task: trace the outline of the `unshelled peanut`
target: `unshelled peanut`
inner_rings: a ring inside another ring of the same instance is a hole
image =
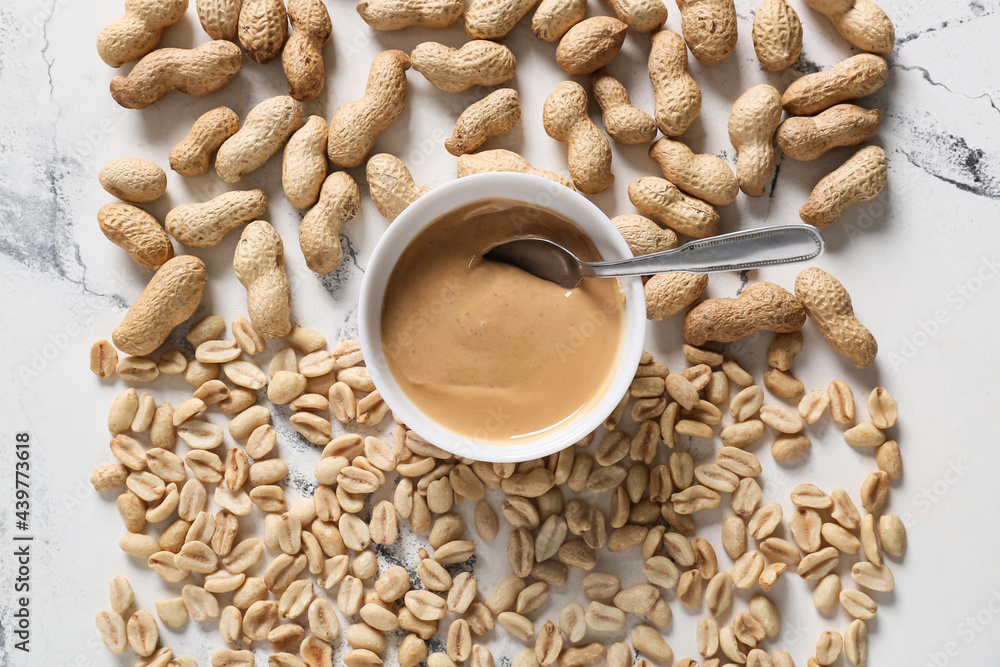
[[[510,88],[503,88],[493,92],[464,110],[457,120],[451,137],[444,144],[449,153],[457,156],[476,151],[488,138],[511,131],[521,118],[521,108],[517,91]]]
[[[708,154],[696,155],[683,143],[668,138],[664,138],[655,142],[649,149],[649,157],[658,164],[666,179],[685,192],[712,205],[725,205],[731,203],[739,192],[739,184],[732,170],[726,162],[717,156]]]
[[[806,312],[795,296],[779,286],[769,282],[757,282],[746,288],[738,298],[722,298],[710,299],[698,305],[686,314],[684,325],[684,336],[689,344],[699,346],[708,341],[731,342],[741,339],[759,330],[765,330],[783,333],[799,330],[805,322]]]
[[[281,149],[295,131],[301,126],[303,112],[301,104],[289,96],[277,96],[262,101],[250,110],[240,130],[226,140],[219,149],[216,158],[216,171],[223,180],[229,183],[235,183],[262,166],[269,158]]]
[[[588,113],[587,94],[584,88],[575,82],[565,81],[556,86],[546,99],[543,109],[543,126],[548,136],[567,144],[570,176],[578,190],[587,193],[599,193],[610,187],[614,180],[611,170],[611,149],[607,138],[590,119]]]
[[[238,35],[240,43],[249,56],[256,62],[262,64],[269,62],[280,54],[288,33],[288,15],[284,0],[243,0],[238,21]]]
[[[403,210],[417,199],[430,191],[430,188],[419,186],[415,183],[410,172],[400,159],[392,155],[381,153],[373,156],[369,159],[366,168],[366,175],[372,200],[380,214],[389,220],[394,220]]]
[[[651,35],[652,46],[648,59],[648,70],[654,93],[655,101],[654,117],[660,130],[668,137],[675,137],[683,134],[701,111],[701,91],[688,72],[687,49],[683,39],[680,35],[669,30],[660,30]]]
[[[169,155],[170,168],[183,176],[194,176],[206,173],[211,165],[211,156],[227,139],[240,129],[240,121],[236,113],[227,107],[223,106],[207,112],[197,119],[185,139],[172,148]]]
[[[405,72],[410,66],[410,60],[402,51],[388,50],[378,54],[371,65],[364,95],[361,99],[346,103],[338,109],[330,123],[327,153],[334,165],[341,167],[353,167],[361,164],[372,149],[378,134],[394,123],[405,107],[407,95]]]
[[[203,203],[192,203],[179,206],[171,210],[166,217],[165,224],[167,232],[185,246],[201,248],[217,245],[230,231],[261,217],[266,210],[268,201],[265,193],[260,188],[248,191],[231,191]]]
[[[777,130],[776,139],[779,149],[793,159],[806,161],[818,158],[834,147],[858,145],[874,138],[881,124],[882,114],[879,110],[867,109],[851,104],[838,104],[813,117],[791,117],[784,121]]]
[[[291,292],[285,267],[283,253],[283,245],[280,237],[270,224],[259,220],[249,224],[243,231],[235,252],[233,265],[237,278],[247,291],[247,304],[250,321],[259,334],[269,339],[282,338],[290,331]]]
[[[870,200],[879,194],[887,181],[888,169],[887,155],[881,147],[869,146],[861,149],[836,170],[825,177],[816,185],[805,205],[801,207],[799,213],[802,221],[817,227],[824,227],[837,220],[846,208],[853,203]]]
[[[118,67],[127,62],[141,58],[154,50],[162,35],[164,29],[177,23],[182,19],[188,7],[188,0],[126,0],[125,5],[126,12],[125,16],[108,25],[100,32],[97,42],[98,53],[104,62],[112,67]]]
[[[309,101],[317,98],[324,88],[326,70],[322,51],[332,34],[332,22],[328,11],[322,0],[288,0],[287,12],[293,30],[282,51],[282,66],[289,85],[289,95],[300,101]]]
[[[360,194],[357,184],[352,177],[345,172],[334,172],[325,179],[317,204],[304,216],[299,229],[299,237],[300,245],[308,267],[318,273],[325,274],[334,270],[340,263],[342,256],[340,237],[341,226],[356,216],[360,208]]]
[[[603,112],[603,120],[605,128],[610,136],[620,143],[628,145],[650,142],[656,137],[657,129],[655,121],[650,115],[634,106],[624,86],[603,68],[592,74],[590,79],[592,92]]]
[[[869,54],[859,54],[843,61],[830,69],[801,77],[792,83],[781,97],[781,106],[792,115],[812,115],[824,110],[840,102],[868,96],[880,89],[885,83],[888,77],[888,66],[885,60],[878,56]]]
[[[762,196],[774,170],[775,160],[774,138],[781,116],[780,95],[774,87],[762,83],[747,90],[733,105],[728,122],[730,140],[738,154],[736,176],[741,190],[748,195],[756,197]]]
[[[893,24],[885,12],[876,4],[870,0],[805,0],[806,5],[824,14],[843,37],[859,49],[885,56],[893,52],[895,41],[895,32]]]
[[[162,226],[152,215],[132,205],[118,202],[106,204],[98,211],[98,220],[101,230],[108,239],[123,249],[139,264],[145,268],[152,270],[158,269],[174,256],[174,250]]]
[[[222,40],[216,40],[191,49],[166,48],[157,50],[145,56],[133,68],[126,77],[117,76],[112,79],[110,86],[111,95],[120,106],[132,109],[144,109],[156,103],[173,90],[195,97],[205,96],[225,86],[242,67],[242,52],[235,44]]]
[[[815,324],[829,344],[836,350],[848,358],[859,368],[866,368],[872,364],[877,354],[878,348],[877,342],[872,333],[859,322],[855,316],[852,301],[849,294],[842,284],[830,274],[815,267],[809,267],[798,274],[795,284],[795,293],[809,317]]]
[[[757,57],[763,67],[770,71],[783,71],[798,61],[801,53],[803,32],[801,22],[795,10],[784,0],[763,0],[754,16],[752,28],[752,39]]]

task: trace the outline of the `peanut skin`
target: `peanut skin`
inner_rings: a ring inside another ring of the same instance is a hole
[[[167,232],[181,243],[189,247],[205,248],[214,246],[221,242],[230,231],[261,217],[266,210],[268,200],[263,190],[255,189],[248,191],[230,191],[203,203],[192,203],[179,206],[171,210],[166,217],[165,224]]]
[[[565,81],[556,86],[546,99],[543,109],[543,123],[546,133],[552,138],[567,144],[569,171],[575,185],[582,192],[593,194],[602,192],[609,188],[615,179],[611,171],[612,155],[610,145],[606,137],[589,118],[587,107],[587,92],[576,82]]]
[[[746,288],[738,298],[720,298],[704,301],[688,312],[685,317],[683,329],[685,338],[690,345],[700,346],[709,341],[722,342],[733,342],[761,330],[784,333],[801,329],[807,314],[795,296],[779,286],[769,282],[757,282]]]
[[[813,190],[807,202],[799,211],[800,217],[805,223],[820,227],[824,227],[837,220],[847,207],[854,203],[872,199],[880,193],[887,181],[887,155],[881,147],[869,146],[858,151],[839,168],[822,179]]]
[[[280,54],[288,33],[288,17],[284,0],[243,0],[238,22],[238,33],[240,42],[246,52],[256,63],[263,64],[269,62]]]
[[[195,121],[189,134],[179,143],[172,148],[169,155],[170,168],[183,176],[194,176],[206,173],[211,165],[211,156],[227,139],[240,129],[240,118],[229,108],[222,106],[205,113]]]
[[[446,151],[457,156],[476,151],[488,138],[511,131],[521,118],[521,109],[517,91],[510,88],[503,88],[493,92],[464,110],[457,120],[451,137],[445,143]]]
[[[445,28],[455,23],[463,13],[463,2],[459,0],[360,0],[356,7],[357,12],[368,25],[377,30],[392,31],[412,26],[419,26],[429,28]]]
[[[717,235],[719,231],[719,216],[712,206],[698,199],[684,194],[675,186],[665,179],[654,177],[640,177],[631,182],[628,189],[629,199],[640,212],[673,229],[678,233],[697,238],[705,238]]]
[[[140,265],[151,270],[159,269],[163,264],[174,256],[174,250],[162,226],[152,215],[132,205],[118,202],[106,204],[98,211],[98,220],[101,230],[109,240],[123,249]]]
[[[697,274],[679,272],[654,275],[647,281],[644,288],[646,300],[647,318],[652,321],[660,321],[680,312],[696,301],[704,292],[708,284],[708,276],[704,274]]]
[[[419,186],[415,183],[410,172],[400,158],[383,153],[371,156],[366,167],[366,175],[371,197],[379,213],[389,220],[394,220],[403,210],[417,199],[430,191],[430,188]]]
[[[284,149],[282,165],[282,186],[287,199],[296,208],[305,209],[315,204],[327,174],[327,162],[326,157],[328,133],[328,124],[321,116],[310,116],[304,125],[292,135]]]
[[[477,85],[490,86],[502,84],[514,77],[516,66],[516,60],[512,52],[505,46],[486,40],[475,40],[463,44],[461,48],[454,49],[435,42],[425,42],[416,46],[410,56],[413,68],[439,89],[449,92],[460,92]]]
[[[752,29],[752,39],[758,59],[764,68],[772,72],[783,71],[798,61],[801,53],[803,31],[800,20],[794,9],[784,0],[763,0],[754,17]]]
[[[682,31],[685,40],[693,55],[700,61],[709,65],[719,63],[731,54],[737,42],[737,24],[734,0],[675,0],[682,16]]]
[[[102,60],[111,67],[118,67],[127,62],[139,59],[154,50],[161,37],[164,29],[177,23],[182,19],[188,7],[188,0],[126,0],[125,5],[126,13],[124,17],[106,26],[99,35],[97,41],[97,49]]]
[[[169,260],[160,267],[126,314],[122,322],[114,331],[112,337],[115,347],[128,355],[147,355],[156,350],[176,326],[189,318],[200,304],[208,276],[205,264],[198,258],[188,255],[183,255]]]
[[[871,332],[855,318],[851,297],[842,284],[830,274],[815,267],[809,267],[798,274],[795,283],[795,293],[808,315],[831,346],[854,363],[857,368],[866,368],[874,362],[878,349],[877,342]]]
[[[560,40],[556,52],[556,62],[568,75],[580,75],[589,74],[609,63],[620,51],[624,42],[628,26],[624,22],[608,17],[599,16],[583,20],[572,27]]]
[[[634,256],[655,253],[675,248],[680,243],[674,230],[662,227],[646,217],[635,214],[626,214],[613,217],[612,222],[625,240]]]
[[[282,51],[282,66],[289,84],[289,94],[294,98],[301,101],[310,101],[317,98],[324,88],[325,76],[325,67],[322,50],[332,35],[332,24],[330,16],[322,0],[288,0],[288,14],[292,28],[292,33]]]
[[[216,170],[221,179],[229,183],[237,183],[245,176],[259,168],[282,147],[294,132],[301,126],[303,113],[301,104],[289,96],[279,96],[264,100],[251,109],[241,129],[222,144],[216,158]]]
[[[893,23],[882,9],[870,0],[805,0],[805,4],[825,15],[843,37],[859,49],[882,55],[890,55],[894,49],[895,33]]]
[[[195,0],[200,23],[207,34],[213,39],[236,40],[238,33],[238,24],[241,6],[241,0]]]
[[[699,114],[701,106],[701,91],[688,72],[687,49],[681,36],[669,30],[661,30],[650,35],[652,46],[648,60],[648,70],[654,93],[655,101],[654,117],[659,128],[666,136],[673,137],[682,135]]]
[[[283,338],[290,330],[291,293],[283,257],[283,245],[280,237],[269,223],[258,220],[249,224],[243,231],[234,255],[234,270],[237,278],[247,291],[247,302],[249,317],[253,328],[261,335],[269,339]]]
[[[685,192],[712,205],[725,205],[731,203],[739,192],[739,184],[729,165],[717,156],[708,154],[696,155],[683,143],[668,138],[664,138],[657,141],[651,146],[648,154],[650,158],[660,166],[665,178]]]
[[[780,97],[778,91],[769,85],[761,84],[748,89],[733,105],[728,122],[728,129],[731,142],[738,154],[736,176],[741,190],[748,195],[756,197],[762,196],[774,170],[775,154],[773,139],[781,117]]]
[[[157,200],[165,193],[167,186],[166,173],[152,161],[133,158],[119,158],[106,164],[99,173],[99,181],[106,191],[118,198],[131,203],[147,203]]]
[[[340,234],[341,227],[356,216],[360,208],[360,194],[357,184],[351,176],[345,172],[333,172],[324,182],[318,202],[303,218],[299,231],[300,246],[308,267],[316,273],[325,274],[330,273],[340,264],[342,257]]]
[[[389,50],[380,53],[375,57],[371,66],[364,96],[359,100],[346,103],[338,109],[330,123],[327,154],[330,160],[338,167],[354,167],[362,163],[373,147],[378,134],[393,124],[402,112],[406,104],[407,94],[405,71],[410,68],[410,60],[403,51]]]
[[[457,174],[459,178],[479,173],[500,172],[512,172],[532,174],[553,181],[571,189],[575,189],[571,181],[559,173],[534,168],[530,163],[517,153],[504,149],[495,149],[459,156]]]
[[[812,115],[822,111],[840,102],[867,96],[879,90],[885,83],[888,77],[888,66],[885,60],[878,56],[869,54],[858,54],[839,63],[831,69],[804,76],[793,82],[781,97],[781,104],[785,110],[794,115]]]
[[[650,115],[632,105],[628,92],[623,85],[602,67],[591,75],[591,89],[595,98],[603,112],[603,120],[605,128],[611,137],[622,144],[631,145],[652,141],[657,133],[656,123]]]
[[[126,77],[116,75],[110,83],[111,94],[117,103],[126,108],[143,109],[156,103],[173,90],[196,97],[205,96],[225,86],[242,67],[242,53],[237,45],[227,41],[216,40],[188,50],[169,48],[160,49],[147,55],[140,60]]]

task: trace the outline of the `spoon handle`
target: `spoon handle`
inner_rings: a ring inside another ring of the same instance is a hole
[[[583,263],[583,277],[616,277],[678,272],[702,273],[747,270],[767,266],[809,261],[821,255],[825,246],[824,236],[817,228],[807,225],[782,225],[735,232],[690,242],[678,248],[624,260]]]

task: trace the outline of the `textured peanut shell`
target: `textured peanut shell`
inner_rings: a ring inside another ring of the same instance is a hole
[[[530,163],[517,153],[504,149],[496,149],[459,156],[457,174],[459,178],[479,173],[502,172],[513,172],[531,174],[556,182],[571,189],[575,189],[571,181],[559,173],[535,168]]]
[[[659,29],[667,19],[668,9],[662,0],[608,0],[608,3],[619,19],[633,29],[639,32],[649,32]]]
[[[451,137],[445,141],[445,147],[448,152],[456,156],[476,151],[488,138],[511,131],[521,118],[521,109],[517,91],[510,88],[503,88],[493,92],[464,110],[457,120]]]
[[[646,300],[647,318],[652,321],[660,321],[680,312],[696,301],[704,292],[708,284],[708,274],[697,274],[678,272],[654,275],[646,283],[644,288]]]
[[[288,14],[283,0],[243,0],[238,22],[238,34],[240,43],[251,59],[260,64],[268,63],[280,54],[288,33]]]
[[[128,355],[147,355],[156,350],[168,336],[174,327],[188,319],[194,312],[200,303],[208,277],[205,265],[200,259],[189,255],[183,255],[169,260],[158,270],[126,314],[122,322],[114,331],[112,337],[115,347]]]
[[[681,36],[669,30],[661,30],[650,35],[652,46],[648,60],[648,70],[655,97],[654,117],[659,128],[666,136],[675,137],[684,133],[700,112],[702,98],[700,89],[688,72],[687,49]]]
[[[793,82],[786,90],[781,98],[782,107],[791,114],[800,115],[812,115],[824,110],[840,102],[870,95],[880,89],[885,83],[888,77],[888,66],[885,60],[878,56],[869,54],[858,54],[839,63],[831,69],[804,76]]]
[[[739,192],[739,184],[732,170],[726,162],[717,156],[708,154],[695,154],[683,143],[668,138],[664,138],[655,142],[650,148],[648,155],[661,169],[665,178],[685,192],[712,205],[725,205],[731,203]]]
[[[589,118],[587,94],[584,88],[576,82],[566,81],[557,85],[548,96],[543,107],[543,125],[546,132],[552,138],[567,144],[569,171],[574,184],[580,191],[590,194],[603,192],[611,186],[615,179],[611,171],[612,155],[610,145],[606,137]]]
[[[752,38],[755,51],[762,66],[769,71],[783,71],[798,61],[801,53],[803,31],[798,15],[786,0],[763,0],[754,16],[752,28]]]
[[[563,37],[567,31],[582,20],[585,16],[587,4],[585,0],[541,0],[532,19],[532,30],[537,37],[545,41],[554,42]]]
[[[116,202],[107,204],[98,211],[98,220],[101,230],[110,241],[123,249],[140,265],[151,270],[159,269],[163,264],[174,256],[174,250],[161,224],[149,213],[129,204]]]
[[[181,243],[189,247],[205,248],[214,246],[221,242],[230,231],[259,218],[264,214],[267,206],[267,197],[263,190],[256,189],[247,191],[229,191],[204,203],[192,203],[179,206],[171,210],[167,215],[165,222],[167,232]]]
[[[876,4],[870,0],[805,0],[805,4],[825,15],[844,38],[859,49],[882,55],[890,55],[894,49],[895,33],[893,23],[886,13]]]
[[[326,156],[328,132],[327,122],[321,116],[310,116],[302,127],[292,135],[284,149],[282,165],[282,183],[285,196],[292,205],[301,209],[308,208],[315,204],[327,172],[327,161]]]
[[[206,173],[211,165],[211,156],[227,139],[240,129],[240,121],[236,113],[227,107],[223,106],[207,112],[197,119],[185,139],[172,148],[169,155],[169,162],[172,169],[183,176],[194,176]]]
[[[638,210],[644,214],[682,234],[696,238],[704,238],[717,235],[719,231],[719,216],[712,206],[696,198],[688,196],[667,180],[655,177],[640,177],[631,182],[628,189],[629,199]]]
[[[625,240],[634,256],[638,256],[668,250],[677,247],[679,240],[674,230],[662,227],[653,221],[643,216],[636,214],[625,214],[614,217],[611,221]]]
[[[464,15],[464,21],[465,31],[471,39],[481,39],[498,40],[504,37],[531,8],[537,0],[472,0]]]
[[[454,49],[435,42],[425,42],[416,46],[410,56],[413,68],[439,89],[449,92],[460,92],[477,85],[488,86],[499,85],[511,79],[516,72],[516,59],[511,51],[505,46],[487,40],[476,40],[465,43],[460,49]]]
[[[331,272],[340,264],[342,257],[342,249],[339,235],[342,225],[354,218],[360,209],[360,194],[357,184],[351,176],[345,172],[336,172],[329,175],[324,182],[318,202],[303,218],[299,231],[299,242],[308,267],[316,273],[325,274]]]
[[[856,319],[850,295],[841,283],[830,274],[815,267],[809,267],[798,274],[795,283],[795,294],[808,315],[831,346],[853,362],[857,368],[866,368],[874,362],[878,349],[877,341],[869,330]]]
[[[599,16],[583,20],[575,25],[560,39],[556,52],[556,62],[568,75],[580,75],[589,74],[609,63],[620,51],[624,42],[628,26],[624,22],[608,17]]]
[[[414,26],[440,29],[454,24],[462,14],[464,6],[462,0],[360,0],[356,7],[357,12],[368,25],[377,30],[392,31]]]
[[[167,186],[166,174],[159,166],[148,160],[133,158],[120,158],[108,162],[99,172],[99,181],[106,191],[118,198],[131,203],[147,203],[157,200],[165,193]]]
[[[389,50],[376,54],[370,69],[364,96],[359,100],[346,103],[338,109],[331,121],[328,142],[328,157],[334,165],[341,167],[355,167],[362,163],[373,147],[378,134],[394,123],[405,107],[407,96],[405,71],[410,67],[410,60],[403,51]]]
[[[748,89],[733,105],[728,122],[729,137],[738,154],[736,176],[741,190],[749,196],[762,196],[767,183],[773,173],[775,162],[775,152],[773,139],[781,117],[780,95],[775,88],[765,83]]]
[[[709,65],[719,63],[731,54],[737,42],[737,24],[734,0],[675,0],[682,16],[682,32],[685,40],[693,55],[701,62]]]
[[[288,96],[278,96],[262,101],[250,110],[245,121],[239,131],[225,141],[219,150],[216,159],[216,171],[223,180],[234,184],[260,167],[281,148],[294,132],[301,126],[303,111],[300,103]]]
[[[196,0],[196,7],[200,23],[207,34],[213,39],[236,40],[238,32],[238,24],[241,6],[241,0]]]
[[[301,101],[309,101],[317,98],[324,88],[325,76],[325,65],[322,50],[332,35],[332,20],[322,0],[288,0],[288,14],[293,30],[282,52],[282,66],[289,85],[289,94],[294,98]]]
[[[381,152],[371,157],[366,166],[366,176],[372,200],[381,215],[391,221],[395,219],[403,210],[417,199],[430,191],[430,188],[419,186],[415,183],[409,170],[399,158]]]
[[[851,204],[870,200],[880,193],[887,181],[887,155],[881,147],[869,146],[858,151],[842,165],[822,179],[813,190],[806,204],[801,207],[799,213],[803,221],[817,227],[824,227],[837,220]]]
[[[182,19],[188,7],[188,0],[127,0],[125,3],[126,15],[103,28],[98,36],[97,43],[98,52],[103,61],[111,67],[118,67],[127,62],[139,59],[153,51],[161,38],[163,29],[175,24]]]
[[[778,128],[776,136],[777,145],[783,153],[796,160],[808,161],[816,159],[835,147],[859,145],[876,137],[882,118],[882,112],[875,109],[867,109],[851,104],[838,104],[813,117],[792,117],[783,122]]]
[[[722,342],[733,342],[761,330],[785,333],[800,329],[805,322],[806,312],[795,296],[780,286],[766,282],[756,282],[746,288],[738,298],[724,298],[710,299],[699,304],[687,313],[683,327],[684,336],[688,343],[695,346],[700,346],[709,341]]]
[[[252,326],[259,334],[269,339],[283,338],[290,330],[291,292],[283,257],[283,246],[280,236],[268,222],[258,220],[249,224],[243,231],[235,252],[233,265],[237,278],[247,291],[247,307]]]
[[[195,97],[205,96],[225,86],[242,67],[243,58],[239,47],[229,41],[215,40],[191,49],[166,48],[157,50],[142,58],[126,77],[115,76],[110,83],[111,94],[117,103],[126,108],[143,109],[156,103],[173,90]]]
[[[622,144],[631,145],[652,141],[656,137],[657,129],[655,121],[650,115],[634,106],[624,86],[602,68],[593,73],[590,79],[592,92],[603,112],[603,120],[605,128],[611,137]]]

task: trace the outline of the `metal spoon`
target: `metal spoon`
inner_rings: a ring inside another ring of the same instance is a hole
[[[540,238],[517,239],[494,246],[483,256],[487,259],[510,264],[536,276],[568,288],[576,287],[585,278],[605,278],[650,275],[673,272],[704,273],[726,271],[739,271],[775,265],[809,261],[821,255],[825,246],[824,237],[818,229],[807,225],[785,225],[735,232],[690,242],[675,249],[623,260],[596,262],[584,262],[559,244]]]

